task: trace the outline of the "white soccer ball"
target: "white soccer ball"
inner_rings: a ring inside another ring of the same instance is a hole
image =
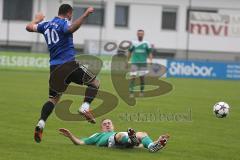
[[[229,114],[230,106],[225,102],[220,102],[216,103],[213,107],[213,112],[215,113],[216,117],[220,118],[224,118]]]

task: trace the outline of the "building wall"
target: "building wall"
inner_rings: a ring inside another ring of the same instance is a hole
[[[130,40],[136,38],[136,29],[144,29],[146,33],[145,39],[154,44],[159,50],[174,51],[176,55],[175,58],[190,58],[197,59],[201,58],[234,60],[239,59],[240,45],[239,46],[240,37],[207,36],[188,34],[186,30],[187,10],[191,2],[191,8],[212,9],[218,9],[220,13],[228,13],[240,15],[240,0],[192,0],[131,0],[105,0],[105,23],[103,27],[84,25],[74,35],[74,43],[81,46],[85,43],[86,40],[97,40],[101,39],[106,41],[112,41],[120,43],[123,40]],[[23,45],[32,45],[33,50],[46,51],[43,38],[41,35],[29,33],[25,31],[26,21],[12,21],[8,22],[2,19],[2,12],[0,12],[0,44],[5,44],[8,38],[10,43],[17,42],[24,42]],[[50,20],[52,17],[56,16],[58,8],[61,3],[66,2],[72,5],[76,3],[80,4],[91,4],[100,3],[100,0],[90,0],[86,1],[82,0],[34,0],[33,12],[35,15],[40,9],[46,16],[46,20]],[[177,20],[177,31],[172,31],[162,30],[161,27],[162,9],[167,6],[174,7],[178,9]],[[114,27],[115,5],[117,4],[124,4],[129,5],[129,26],[125,28]],[[0,0],[0,10],[3,11],[3,0]],[[9,34],[7,37],[8,29],[7,29],[9,25]]]
[[[238,41],[240,40],[240,37],[233,37],[213,36],[208,36],[190,35],[190,50],[215,51],[226,52],[240,52],[240,45],[238,45]],[[193,0],[192,2],[192,6],[194,7],[203,8],[218,9],[219,7],[219,13],[223,13],[240,15],[240,9],[239,11],[240,5],[240,1],[234,0],[227,1],[223,0],[210,0],[212,1],[206,0],[197,1],[199,0]]]

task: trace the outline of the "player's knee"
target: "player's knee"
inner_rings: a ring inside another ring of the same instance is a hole
[[[136,134],[137,138],[141,139],[146,136],[147,136],[149,135],[145,132],[137,132]]]
[[[120,133],[117,133],[115,136],[116,139],[120,139],[124,136],[123,135],[120,131]]]
[[[130,78],[131,80],[135,80],[136,78],[136,76],[131,76]]]
[[[60,98],[60,96],[55,96],[57,97],[49,98],[49,101],[53,103],[55,105],[59,102]]]
[[[120,132],[115,135],[115,140],[118,142],[122,141],[121,140],[125,135],[122,133]]]
[[[96,79],[95,79],[87,86],[90,86],[96,89],[99,89],[100,85],[100,81]]]
[[[144,76],[141,76],[140,79],[141,82],[144,82],[145,79]]]

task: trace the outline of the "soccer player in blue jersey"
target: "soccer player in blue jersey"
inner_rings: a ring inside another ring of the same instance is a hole
[[[99,86],[99,82],[94,74],[93,74],[86,68],[77,61],[75,60],[75,56],[76,52],[74,48],[73,41],[73,33],[79,29],[81,25],[84,21],[90,14],[94,12],[94,8],[92,7],[87,8],[83,15],[77,19],[72,23],[70,22],[72,17],[73,8],[68,4],[63,4],[59,7],[58,16],[49,21],[43,21],[45,16],[41,13],[38,13],[33,21],[26,26],[26,30],[30,32],[37,32],[43,34],[49,49],[50,55],[50,69],[49,92],[49,98],[47,102],[43,105],[40,118],[36,126],[34,136],[35,141],[41,143],[43,130],[47,119],[49,117],[58,101],[59,101],[62,94],[66,89],[68,85],[72,82],[82,85],[83,84],[88,86],[85,92],[85,97],[83,103],[79,109],[79,113],[85,117],[88,121],[92,123],[96,123],[94,116],[91,113],[89,109],[91,103],[95,97],[98,91]],[[63,74],[68,76],[59,84],[59,80]]]

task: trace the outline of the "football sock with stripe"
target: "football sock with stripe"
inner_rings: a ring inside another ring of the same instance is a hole
[[[134,92],[135,83],[135,79],[131,79],[129,85],[129,92],[132,93]]]
[[[98,92],[98,88],[97,87],[92,85],[88,85],[87,89],[86,87],[84,102],[88,102],[87,103],[91,104],[91,103],[94,99],[96,96]]]
[[[142,93],[144,90],[145,81],[144,83],[144,77],[140,77],[140,89]]]
[[[153,143],[152,139],[148,136],[144,136],[146,137],[143,137],[141,141],[144,147],[146,148],[150,147],[148,146]]]

